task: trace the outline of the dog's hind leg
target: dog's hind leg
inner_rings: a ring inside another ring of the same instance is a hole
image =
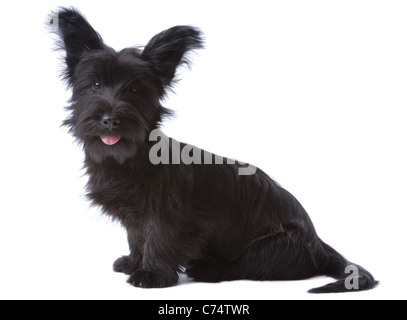
[[[327,257],[314,255],[318,252],[319,240],[317,236],[309,235],[305,235],[299,224],[293,223],[286,223],[270,229],[269,232],[255,238],[241,250],[239,254],[233,257],[226,259],[213,256],[206,256],[206,259],[192,262],[185,272],[191,277],[198,281],[209,282],[217,282],[241,279],[258,280],[288,280],[303,279],[322,274],[319,265],[326,265],[328,261]]]
[[[328,258],[319,253],[319,239],[313,232],[307,233],[298,223],[282,223],[267,233],[252,240],[244,252],[239,259],[239,271],[241,278],[255,280],[296,280],[309,278],[321,274],[323,268],[328,262]]]

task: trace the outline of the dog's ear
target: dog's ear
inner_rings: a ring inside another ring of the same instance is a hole
[[[65,63],[66,61],[66,69],[64,75],[68,80],[71,83],[76,66],[82,57],[88,52],[94,50],[105,48],[102,38],[100,36],[87,21],[85,17],[77,10],[73,8],[60,8],[56,13],[52,14],[50,24],[60,38],[58,46],[66,52]]]
[[[176,26],[160,33],[154,36],[147,44],[142,53],[141,58],[151,64],[155,73],[159,76],[163,90],[161,93],[163,96],[165,88],[169,87],[173,81],[177,67],[182,64],[190,65],[186,54],[192,50],[203,48],[203,35],[198,29],[188,26]]]

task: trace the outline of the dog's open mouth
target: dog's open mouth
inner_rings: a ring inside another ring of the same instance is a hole
[[[102,142],[110,146],[114,145],[120,141],[121,136],[117,135],[102,135],[101,138]]]

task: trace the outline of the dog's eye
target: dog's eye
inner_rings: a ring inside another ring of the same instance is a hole
[[[93,89],[98,90],[102,87],[101,86],[99,82],[94,82],[92,86],[93,86]]]
[[[139,90],[137,86],[132,86],[130,90],[132,94],[133,93],[134,94],[138,92],[138,90]]]

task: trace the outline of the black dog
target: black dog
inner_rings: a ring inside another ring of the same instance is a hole
[[[52,16],[51,24],[60,38],[59,45],[66,53],[66,67],[64,75],[72,91],[69,117],[64,123],[76,139],[83,145],[86,157],[84,161],[89,180],[87,187],[89,199],[118,221],[127,229],[130,253],[114,262],[114,270],[130,275],[129,284],[145,288],[174,286],[183,272],[197,281],[212,282],[240,279],[265,280],[291,280],[327,275],[340,280],[309,292],[317,293],[372,289],[377,284],[372,275],[361,267],[349,262],[319,238],[307,213],[296,199],[261,170],[204,152],[196,148],[165,137],[158,129],[163,119],[172,113],[159,103],[174,82],[177,66],[188,64],[187,53],[203,47],[202,33],[194,27],[177,26],[162,32],[152,38],[145,48],[128,48],[118,52],[105,45],[101,37],[77,10],[62,8]]]

